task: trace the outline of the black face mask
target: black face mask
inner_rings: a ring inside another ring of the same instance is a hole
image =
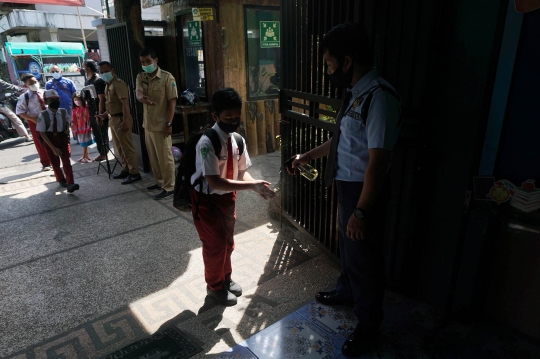
[[[339,66],[332,74],[328,75],[330,80],[335,87],[340,88],[345,88],[349,86],[352,80],[353,73],[352,68],[352,66],[350,66],[347,72],[348,73],[344,73],[342,69],[342,64],[339,65]]]
[[[234,124],[228,124],[221,121],[219,122],[218,123],[219,128],[226,133],[232,133],[236,131],[240,125],[240,119],[238,119],[238,123]]]
[[[57,110],[58,109],[60,105],[60,101],[58,100],[54,100],[49,103],[48,107],[53,110]]]

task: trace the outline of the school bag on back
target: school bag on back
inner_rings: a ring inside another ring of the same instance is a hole
[[[218,156],[221,152],[221,142],[218,134],[214,129],[210,128],[204,132],[202,132],[190,137],[185,147],[185,150],[180,162],[176,176],[173,200],[173,206],[179,210],[189,212],[192,206],[191,199],[191,193],[195,186],[200,185],[202,189],[202,176],[195,180],[194,184],[191,184],[191,178],[196,170],[196,145],[204,134],[211,140],[214,150],[214,151]],[[239,155],[242,155],[244,148],[244,143],[242,138],[239,134],[234,133],[235,140],[238,145]]]

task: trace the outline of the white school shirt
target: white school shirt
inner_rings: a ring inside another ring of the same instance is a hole
[[[203,194],[208,192],[208,184],[204,177],[207,175],[218,175],[222,178],[226,178],[227,172],[227,141],[230,136],[231,140],[233,155],[233,180],[238,180],[238,171],[246,171],[251,165],[245,141],[242,137],[244,144],[244,150],[241,156],[239,154],[239,148],[232,133],[228,134],[222,131],[216,123],[213,128],[217,133],[221,141],[221,152],[218,157],[215,153],[211,140],[204,134],[196,145],[196,170],[191,179],[191,184],[202,175],[203,177]],[[221,191],[210,188],[210,194],[223,194],[230,193],[230,191]],[[199,191],[199,185],[194,188]]]

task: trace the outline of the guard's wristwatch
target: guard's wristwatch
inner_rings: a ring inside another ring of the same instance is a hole
[[[355,217],[355,218],[360,219],[366,218],[365,217],[365,215],[362,209],[358,208],[356,208],[353,213]]]
[[[167,127],[171,127],[172,125],[172,123],[171,122],[167,122],[166,125]]]

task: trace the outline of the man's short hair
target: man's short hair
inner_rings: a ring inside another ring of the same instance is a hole
[[[367,33],[363,27],[355,23],[350,22],[337,25],[325,34],[319,45],[321,54],[328,50],[329,55],[335,57],[342,65],[345,56],[350,56],[354,62],[364,67],[369,67],[373,66],[374,57],[373,53],[373,49]]]
[[[21,80],[24,84],[25,83],[30,79],[35,77],[36,76],[30,73],[26,73],[21,76]]]
[[[145,47],[147,48],[144,48],[140,51],[139,56],[142,57],[148,56],[148,55],[153,59],[157,58],[157,57],[156,53],[154,49],[149,47]]]
[[[211,102],[213,109],[214,113],[218,116],[225,110],[236,109],[242,109],[242,100],[239,94],[232,88],[226,88],[215,91],[212,97]]]
[[[113,67],[111,63],[107,61],[102,61],[98,63],[98,65],[99,67],[104,66],[108,66],[112,69]]]
[[[93,72],[95,73],[98,72],[98,66],[94,60],[88,59],[83,62],[84,66],[85,66]]]

